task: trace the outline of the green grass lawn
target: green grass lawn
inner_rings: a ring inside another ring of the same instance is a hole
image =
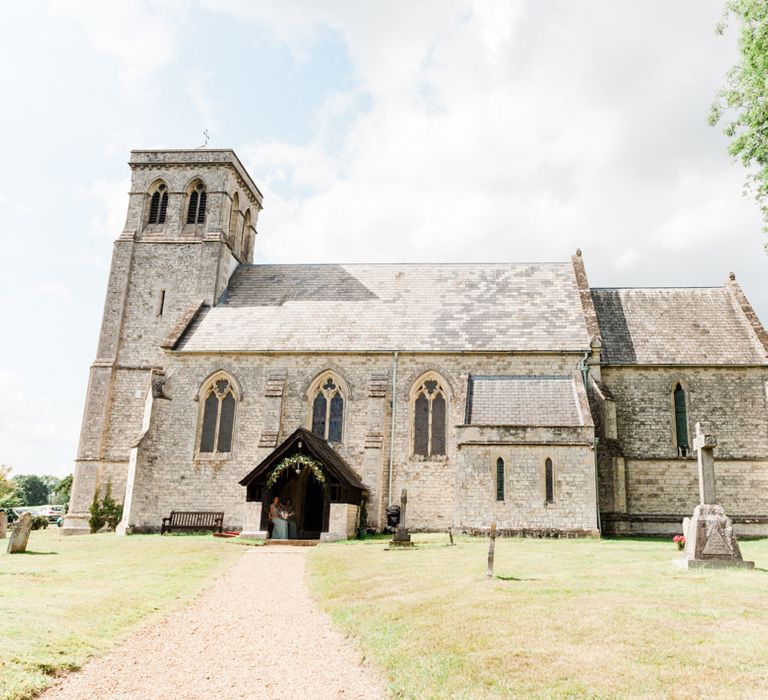
[[[310,586],[339,625],[359,638],[366,656],[384,671],[394,696],[410,698],[712,698],[768,698],[768,540],[741,542],[744,558],[756,561],[757,571],[682,571],[671,564],[678,554],[669,540],[561,540],[497,539],[495,579],[486,579],[487,540],[459,538],[455,547],[447,547],[447,536],[415,536],[418,546],[414,551],[385,551],[381,540],[318,547],[309,557]]]
[[[91,655],[103,652],[144,622],[186,602],[231,564],[245,550],[232,542],[207,536],[141,536],[117,537],[113,534],[65,537],[55,528],[32,532],[27,553],[10,555],[5,552],[7,540],[0,541],[0,695],[5,700],[26,698],[50,684],[55,673],[77,668]]]

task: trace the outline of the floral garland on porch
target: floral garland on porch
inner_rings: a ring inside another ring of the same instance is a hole
[[[267,488],[271,488],[275,484],[282,473],[291,468],[296,469],[298,473],[304,467],[309,468],[314,479],[324,487],[326,486],[326,479],[322,469],[322,465],[319,461],[300,453],[284,459],[273,469],[268,478],[266,484]]]

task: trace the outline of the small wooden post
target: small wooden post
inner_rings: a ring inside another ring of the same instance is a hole
[[[493,577],[495,549],[495,545],[497,525],[496,521],[492,521],[490,528],[490,533],[488,557],[488,564],[486,576],[488,579]]]
[[[454,546],[454,542],[452,530],[452,527],[449,527],[448,530],[449,538],[450,542],[450,546]]]

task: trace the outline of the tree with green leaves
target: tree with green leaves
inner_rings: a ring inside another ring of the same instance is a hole
[[[44,480],[39,476],[35,475],[16,475],[12,480],[16,486],[24,506],[32,506],[43,505],[48,502],[48,487]]]
[[[23,505],[17,486],[10,477],[12,469],[9,465],[0,465],[0,510],[4,510],[10,516],[10,509]]]
[[[710,113],[710,124],[725,123],[724,132],[730,139],[729,151],[734,157],[739,158],[747,170],[746,190],[752,193],[760,208],[763,218],[763,230],[768,233],[768,79],[768,2],[764,0],[727,0],[723,21],[715,28],[719,34],[723,34],[730,19],[735,19],[739,26],[740,61],[727,72],[725,87],[719,91]]]
[[[54,488],[49,493],[49,498],[51,499],[51,503],[59,505],[66,505],[69,503],[73,480],[73,475],[69,474],[58,482]]]

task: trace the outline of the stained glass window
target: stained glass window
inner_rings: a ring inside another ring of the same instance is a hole
[[[312,432],[331,443],[341,443],[343,435],[344,403],[344,398],[336,381],[333,377],[329,376],[322,380],[313,401],[312,418]]]
[[[496,465],[496,501],[505,501],[505,478],[504,461],[502,458],[498,458]]]

